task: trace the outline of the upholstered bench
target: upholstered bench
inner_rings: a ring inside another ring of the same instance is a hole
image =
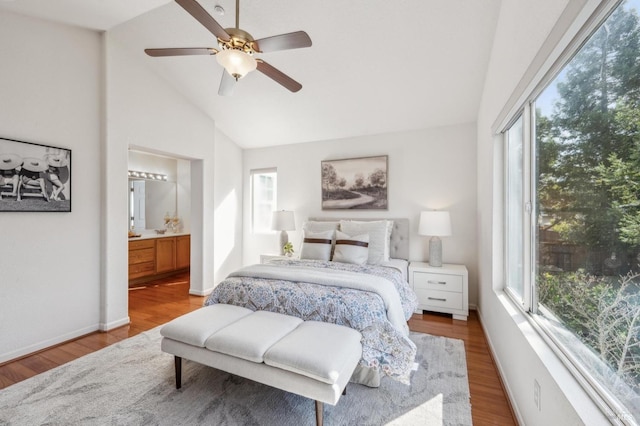
[[[182,316],[164,325],[161,329],[162,340],[160,349],[175,356],[176,388],[181,388],[181,362],[184,358],[270,386],[315,400],[317,425],[323,425],[323,403],[336,405],[361,357],[362,350],[360,332],[340,325],[311,321],[304,321],[296,317],[265,311],[254,311],[233,305],[217,304],[201,308]]]

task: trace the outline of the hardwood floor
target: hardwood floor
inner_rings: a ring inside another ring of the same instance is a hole
[[[82,337],[4,364],[0,366],[0,389],[4,388],[87,354],[165,323],[174,318],[201,307],[205,298],[188,295],[189,275],[187,273],[149,283],[144,287],[129,289],[129,314],[131,321],[129,325],[104,333],[97,332]],[[516,424],[495,366],[491,356],[479,321],[475,311],[471,311],[468,322],[452,320],[450,316],[434,314],[416,314],[409,320],[410,330],[464,340],[465,344],[471,398],[473,425],[512,425]]]
[[[433,313],[415,314],[409,321],[410,330],[414,331],[463,340],[465,345],[472,410],[473,425],[497,425],[504,426],[517,424],[514,417],[488,346],[476,311],[471,311],[467,322],[454,320],[448,315],[441,315]]]

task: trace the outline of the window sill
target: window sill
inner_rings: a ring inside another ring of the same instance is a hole
[[[521,377],[508,377],[503,366],[507,358],[506,354],[497,352],[496,346],[492,341],[499,342],[505,336],[493,337],[487,333],[488,340],[502,378],[505,384],[518,418],[523,424],[536,423],[538,419],[529,417],[539,415],[543,417],[555,414],[541,411],[550,409],[547,401],[551,401],[555,404],[562,404],[558,397],[564,398],[584,424],[609,424],[617,417],[611,412],[607,413],[604,402],[600,401],[603,405],[599,405],[580,382],[581,376],[577,375],[564,355],[554,350],[555,345],[550,344],[545,337],[544,333],[528,314],[519,306],[502,290],[495,290],[494,293],[500,305],[516,326],[517,332],[527,344],[521,351],[531,350],[519,362],[528,362],[529,355],[533,354],[542,365],[544,370],[536,370],[536,365],[527,365],[527,371],[521,368],[523,375],[534,375],[534,379],[543,384],[542,409],[533,408],[533,399],[527,389],[527,394],[514,394],[513,390],[523,388],[520,384],[516,383]],[[559,391],[560,395],[553,395],[554,387]],[[518,403],[528,406],[520,408]],[[552,386],[547,385],[548,382],[554,382]],[[514,341],[507,344],[520,344]],[[527,414],[527,418],[523,418],[522,414]],[[505,346],[505,342],[501,342],[501,346]],[[482,314],[479,310],[480,317],[482,321]]]

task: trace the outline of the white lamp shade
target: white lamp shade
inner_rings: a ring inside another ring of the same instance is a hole
[[[452,229],[450,215],[448,211],[421,211],[418,234],[425,236],[448,236],[452,235]]]
[[[274,211],[272,215],[271,228],[272,230],[283,231],[295,230],[295,220],[293,211],[287,211],[284,210],[280,211]]]
[[[240,50],[230,49],[220,51],[215,55],[218,63],[223,66],[230,75],[237,79],[244,77],[248,73],[256,69],[258,65],[254,57]]]

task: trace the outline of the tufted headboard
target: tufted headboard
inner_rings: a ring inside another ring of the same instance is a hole
[[[388,220],[394,220],[393,228],[390,239],[390,257],[396,259],[403,259],[408,260],[410,248],[409,242],[410,228],[409,219],[405,218],[368,218],[364,219],[356,218],[315,217],[310,217],[308,221],[333,221],[346,220],[365,221]]]

